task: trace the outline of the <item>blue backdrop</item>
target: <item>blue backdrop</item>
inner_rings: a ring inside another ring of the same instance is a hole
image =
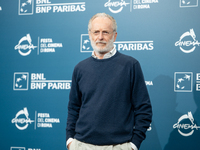
[[[116,19],[118,26],[118,36],[115,43],[116,48],[121,52],[131,56],[139,60],[141,64],[145,78],[146,84],[150,95],[153,108],[153,121],[147,133],[147,139],[141,144],[141,150],[167,150],[188,149],[199,150],[200,129],[200,65],[199,61],[200,51],[200,22],[199,18],[200,12],[199,0],[102,0],[100,1],[94,0],[0,0],[0,84],[0,116],[1,120],[0,129],[1,150],[66,150],[65,130],[66,126],[68,98],[71,85],[71,78],[74,66],[80,61],[91,56],[92,50],[87,32],[87,27],[89,19],[95,14],[99,12],[104,12],[109,14]]]

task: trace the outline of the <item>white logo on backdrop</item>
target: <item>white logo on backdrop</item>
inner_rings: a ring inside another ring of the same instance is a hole
[[[26,150],[26,148],[24,147],[11,147],[10,150]]]
[[[33,11],[34,7],[33,9],[34,1],[35,0],[19,0],[19,10],[18,14],[21,15],[32,15],[33,13]]]
[[[29,74],[28,72],[15,72],[14,75],[13,86],[13,90],[28,90],[28,86]]]
[[[116,48],[116,50],[121,51],[139,51],[148,50],[150,51],[154,49],[153,45],[153,41],[118,41],[114,42],[114,44]]]
[[[83,52],[92,52],[93,50],[92,46],[91,48],[90,38],[89,40],[89,35],[87,34],[81,34],[81,42],[80,51]]]
[[[46,89],[51,90],[69,90],[71,87],[71,80],[48,80],[44,77],[44,73],[31,73],[31,85],[30,89],[33,90],[42,90],[46,88]]]
[[[56,3],[52,4],[50,0],[37,0],[36,2],[35,13],[47,13],[51,12],[55,13],[64,12],[73,12],[84,11],[86,10],[85,6],[85,2],[81,2],[67,3]],[[33,15],[34,11],[34,0],[19,0],[19,7],[18,14],[21,15]]]
[[[174,77],[174,91],[177,92],[192,92],[193,75],[193,73],[191,72],[175,72]]]
[[[10,150],[25,150],[27,149],[24,147],[11,147]],[[27,150],[42,150],[39,148],[29,148]]]
[[[2,7],[0,5],[0,11],[2,11]]]
[[[104,7],[108,7],[109,10],[113,13],[118,13],[122,11],[123,7],[129,5],[129,3],[126,3],[124,0],[111,2],[111,0],[107,0],[109,1],[105,3],[104,6]]]
[[[29,114],[27,108],[25,107],[24,109],[19,111],[16,115],[15,118],[14,118],[10,121],[15,124],[15,125],[19,130],[23,130],[27,129],[28,125],[32,123],[32,122],[36,122],[34,124],[34,128],[36,131],[36,128],[53,128],[53,124],[58,124],[60,123],[60,119],[58,118],[51,118],[49,113],[37,113],[37,111],[35,111],[35,120],[31,120],[29,117]]]
[[[200,91],[200,73],[197,73],[196,76],[196,91]]]
[[[30,54],[32,50],[33,50],[38,46],[34,46],[32,43],[32,40],[29,33],[28,35],[27,33],[27,35],[23,37],[19,40],[18,45],[15,46],[15,50],[19,50],[18,51],[22,56],[26,56]]]
[[[62,48],[63,46],[63,44],[61,43],[54,43],[52,38],[42,38],[38,37],[38,46],[39,44],[38,48],[39,46],[37,54],[38,52],[38,54],[41,53],[52,53],[56,52],[56,48]],[[40,45],[39,43],[40,41]]]
[[[85,11],[86,10],[85,6],[85,2],[81,2],[65,3],[56,3],[52,4],[50,0],[37,0],[36,3],[36,13],[47,13],[51,12],[55,13],[72,12],[78,12]]]
[[[180,7],[198,7],[198,0],[180,0]]]
[[[146,50],[150,51],[154,49],[153,45],[153,41],[117,41],[113,43],[115,44],[114,45],[116,49],[116,50],[121,51],[141,51]],[[89,35],[87,34],[81,34],[81,41],[80,48],[80,52],[92,52],[93,50],[90,44]]]
[[[190,136],[194,133],[194,129],[198,130],[200,127],[200,126],[198,126],[194,123],[194,119],[192,114],[191,112],[187,112],[189,113],[182,116],[179,118],[177,123],[173,125],[174,130],[175,129],[177,128],[179,133],[183,136]],[[187,131],[187,133],[184,133],[183,130]],[[183,122],[185,121],[186,123]],[[189,121],[190,123],[187,122]]]
[[[133,0],[133,9],[150,9],[150,5],[154,3],[159,3],[159,1],[157,0]]]
[[[25,130],[28,126],[30,124],[33,122],[35,122],[29,118],[29,114],[27,108],[25,107],[24,109],[19,111],[16,115],[15,118],[13,118],[11,122],[16,124],[14,125],[20,130]],[[18,116],[23,115],[26,117],[24,118],[25,117],[21,118]],[[20,126],[21,125],[23,126]]]
[[[71,80],[46,80],[45,76],[44,78],[44,73],[31,73],[30,76],[31,81],[30,84],[30,89],[33,90],[41,90],[45,89],[50,90],[69,90],[71,87]],[[13,90],[28,90],[29,78],[29,73],[27,72],[15,72],[14,75],[13,86]]]
[[[18,50],[19,54],[21,54],[23,56],[28,56],[31,52],[33,50],[36,48],[37,48],[37,55],[39,55],[41,53],[55,53],[57,49],[58,48],[62,48],[63,46],[63,44],[61,43],[54,43],[52,38],[42,38],[38,37],[38,44],[39,45],[35,46],[32,44],[32,40],[29,33],[28,35],[27,33],[27,35],[23,37],[19,40],[18,45],[15,46],[15,50]]]
[[[188,31],[182,34],[180,37],[179,42],[178,40],[175,44],[175,46],[179,46],[182,52],[186,53],[190,53],[194,51],[196,47],[196,46],[200,46],[200,41],[199,43],[197,39],[196,41],[196,36],[194,30],[192,29],[189,30],[191,31]],[[188,40],[186,40],[188,41],[184,40],[184,38],[192,38]],[[193,41],[190,40],[192,39]]]
[[[60,123],[60,119],[58,118],[51,118],[49,113],[37,113],[37,111],[35,111],[35,121],[30,119],[29,116],[29,114],[27,108],[25,107],[24,109],[19,111],[16,115],[15,118],[13,118],[11,122],[15,124],[15,125],[19,130],[23,130],[27,129],[28,125],[32,123],[33,122],[35,122],[34,127],[35,131],[36,129],[37,128],[53,128],[53,124],[58,124]]]

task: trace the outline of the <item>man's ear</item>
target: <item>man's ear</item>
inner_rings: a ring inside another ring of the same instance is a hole
[[[117,32],[115,32],[114,37],[114,43],[117,37]]]
[[[91,42],[91,35],[89,31],[88,33],[89,37],[89,38]]]

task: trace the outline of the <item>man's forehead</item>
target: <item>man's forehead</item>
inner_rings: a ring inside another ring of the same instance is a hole
[[[112,22],[109,18],[105,17],[98,17],[94,19],[91,23],[91,28],[97,30],[102,29],[107,30],[112,29]]]

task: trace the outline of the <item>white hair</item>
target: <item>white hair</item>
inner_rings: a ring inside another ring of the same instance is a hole
[[[112,27],[114,32],[118,31],[117,30],[117,24],[115,19],[111,16],[105,13],[99,13],[95,14],[89,21],[88,26],[88,33],[91,29],[92,24],[91,26],[91,24],[94,19],[98,17],[105,17],[109,18],[112,22]]]

